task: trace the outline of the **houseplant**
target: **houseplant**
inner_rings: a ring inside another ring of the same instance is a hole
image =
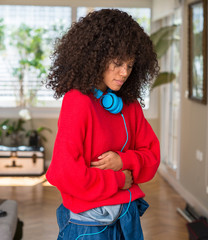
[[[17,146],[22,145],[23,141],[23,138],[25,130],[23,127],[23,126],[25,122],[24,120],[20,118],[20,119],[12,121],[8,119],[4,120],[0,125],[0,136],[2,137],[1,140],[2,144],[8,145],[11,146]],[[6,140],[7,137],[7,142]]]
[[[175,35],[176,30],[178,29],[179,25],[170,25],[172,26],[168,26],[160,28],[160,29],[152,34],[151,35],[150,37],[153,43],[155,51],[159,60],[166,54],[170,46],[174,43],[180,40],[178,36]],[[175,78],[176,76],[174,72],[160,72],[157,78],[151,87],[151,89],[153,89],[158,86],[172,82]]]
[[[42,146],[44,141],[45,143],[47,140],[47,139],[42,133],[43,131],[47,131],[51,133],[52,133],[52,130],[50,128],[44,127],[38,127],[40,128],[28,130],[26,133],[26,137],[29,137],[29,146],[36,147]]]
[[[43,141],[46,142],[47,140],[47,139],[42,133],[43,131],[47,131],[51,133],[52,133],[52,130],[50,128],[41,126],[35,129],[33,125],[33,120],[31,116],[31,114],[29,110],[25,108],[24,110],[24,108],[19,111],[19,116],[26,121],[30,122],[29,123],[29,130],[26,131],[25,137],[28,137],[29,139],[29,146],[36,147],[42,146],[43,145]]]
[[[23,118],[19,118],[19,119],[11,121],[10,119],[7,119],[0,123],[0,143],[1,145],[10,146],[16,146],[25,145],[25,140],[24,142],[25,137],[29,137],[29,140],[27,145],[34,147],[38,147],[43,145],[43,142],[47,142],[47,138],[43,135],[43,131],[47,131],[51,133],[52,131],[51,129],[42,126],[35,129],[32,128],[28,130],[22,126],[27,122]]]

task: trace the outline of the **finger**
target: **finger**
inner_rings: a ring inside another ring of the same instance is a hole
[[[97,158],[100,159],[107,157],[109,155],[110,151],[109,151],[107,152],[106,152],[102,154]]]
[[[107,170],[108,169],[106,165],[102,165],[100,166],[93,167],[96,168],[103,170]]]
[[[99,166],[105,164],[105,160],[101,160],[97,161],[91,162],[91,166]]]

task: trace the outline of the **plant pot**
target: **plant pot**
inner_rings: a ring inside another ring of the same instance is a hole
[[[29,138],[29,146],[36,147],[40,146],[40,138],[37,131],[34,130],[31,134]]]

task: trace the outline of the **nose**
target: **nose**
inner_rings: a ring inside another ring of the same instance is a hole
[[[128,68],[127,64],[123,64],[121,67],[120,71],[120,75],[124,77],[128,76]]]

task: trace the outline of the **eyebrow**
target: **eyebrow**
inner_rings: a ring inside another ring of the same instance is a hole
[[[134,64],[135,62],[135,60],[134,59],[130,60],[123,60],[113,59],[112,62],[121,62],[119,61],[124,62],[130,64]]]

